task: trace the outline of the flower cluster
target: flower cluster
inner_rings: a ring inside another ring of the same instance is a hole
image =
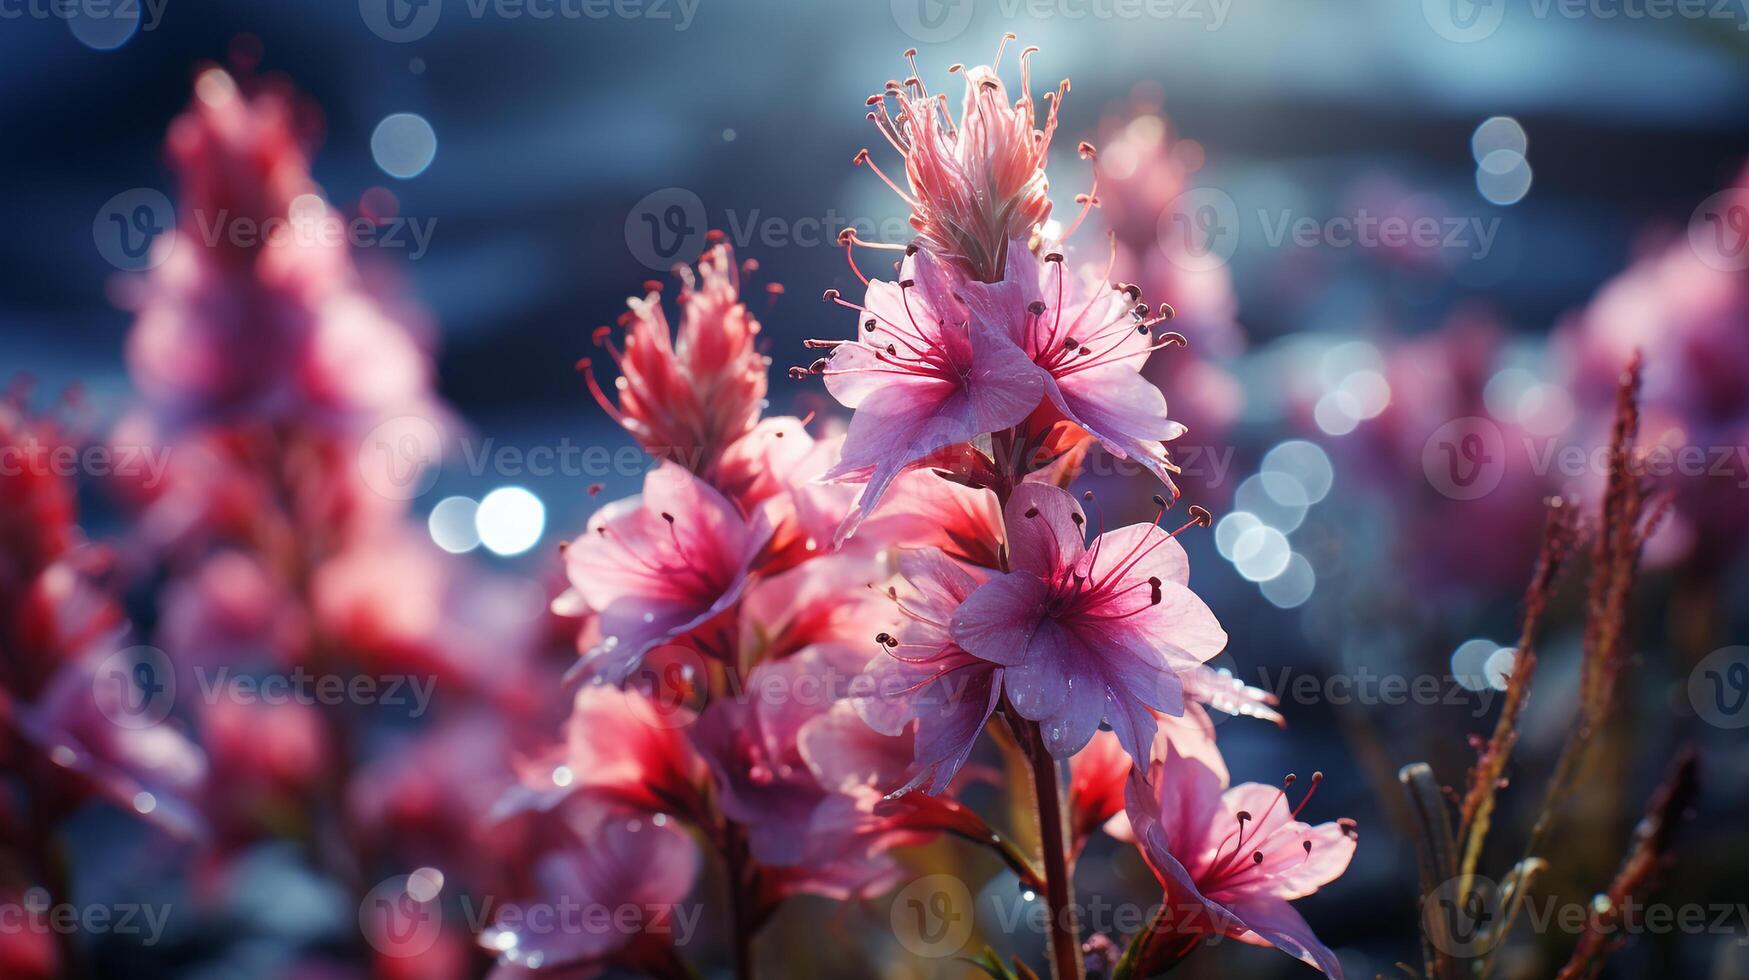
[[[681,331],[672,343],[656,286],[630,304],[622,353],[605,327],[597,336],[622,370],[615,399],[589,378],[598,401],[658,459],[638,496],[604,504],[564,552],[570,588],[554,608],[580,618],[578,676],[584,678],[564,745],[527,768],[515,806],[525,810],[583,798],[686,824],[718,854],[731,884],[741,975],[748,975],[751,935],[789,894],[874,895],[898,880],[893,848],[944,833],[990,847],[1058,911],[1067,909],[1074,855],[1100,825],[1127,826],[1174,901],[1186,887],[1210,912],[1197,922],[1155,922],[1133,942],[1158,969],[1213,932],[1276,945],[1334,975],[1338,964],[1286,903],[1337,877],[1353,850],[1352,825],[1309,828],[1247,785],[1229,791],[1203,703],[1276,719],[1269,697],[1207,667],[1229,638],[1190,583],[1189,558],[1176,536],[1211,519],[1200,506],[1174,531],[1161,526],[1178,496],[1169,444],[1183,432],[1145,368],[1154,354],[1187,341],[1162,327],[1174,311],[1144,303],[1138,286],[1110,280],[1110,260],[1085,266],[1053,231],[1044,165],[1067,82],[1054,93],[1038,128],[1025,50],[1019,98],[1011,104],[994,64],[968,69],[960,119],[913,74],[870,100],[875,126],[903,156],[915,241],[890,246],[843,236],[864,295],[855,303],[828,289],[825,299],[854,312],[849,338],[808,341],[826,354],[790,377],[816,377],[852,415],[841,434],[811,434],[805,420],[759,417],[764,365],[751,346],[759,328],[734,292],[750,271],[714,238],[694,270],[681,268]],[[956,797],[970,781],[1001,780],[973,761],[986,730],[1031,768],[1044,841],[1044,865],[1035,865]],[[1092,447],[1138,463],[1158,480],[1152,520],[1111,528],[1068,489]],[[1069,915],[1056,914],[1051,938],[1056,976],[1082,976],[1082,938]],[[867,278],[854,262],[857,247],[897,250],[892,279]],[[1065,829],[1057,766],[1067,761],[1070,827]],[[1192,769],[1171,733],[1200,736]]]

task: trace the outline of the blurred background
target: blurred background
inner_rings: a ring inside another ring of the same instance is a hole
[[[752,303],[773,361],[772,412],[834,411],[816,382],[784,379],[807,337],[838,336],[851,324],[817,295],[859,286],[835,238],[846,225],[875,240],[904,240],[904,205],[853,155],[865,145],[890,175],[898,161],[864,117],[866,97],[909,71],[900,53],[916,46],[923,80],[958,99],[947,67],[988,62],[1003,31],[1042,49],[1032,60],[1035,95],[1071,77],[1050,175],[1064,224],[1093,177],[1075,142],[1100,147],[1100,207],[1071,241],[1082,258],[1103,260],[1110,231],[1121,274],[1177,309],[1191,348],[1157,357],[1169,404],[1191,427],[1179,450],[1185,500],[1214,510],[1215,530],[1187,535],[1196,584],[1233,636],[1224,666],[1281,696],[1286,731],[1241,717],[1220,730],[1235,779],[1273,782],[1289,771],[1326,773],[1311,818],[1356,817],[1363,831],[1354,868],[1301,908],[1355,977],[1416,963],[1416,880],[1394,773],[1422,758],[1454,786],[1475,756],[1464,738],[1492,727],[1547,493],[1596,494],[1602,472],[1557,450],[1603,444],[1611,385],[1634,346],[1647,355],[1648,444],[1694,449],[1705,465],[1659,478],[1677,504],[1649,551],[1621,720],[1587,771],[1550,888],[1581,903],[1603,884],[1675,745],[1701,747],[1703,790],[1663,900],[1730,909],[1749,899],[1747,716],[1708,707],[1695,673],[1749,662],[1743,527],[1749,508],[1749,306],[1743,281],[1749,214],[1734,193],[1749,154],[1749,10],[1740,5],[1204,0],[624,0],[620,3],[150,0],[133,19],[0,1],[0,175],[11,199],[0,251],[0,369],[32,379],[39,402],[78,387],[72,425],[98,435],[121,423],[139,399],[124,356],[132,259],[108,216],[178,195],[163,144],[204,66],[293,83],[308,102],[313,176],[336,210],[381,218],[355,262],[397,282],[430,321],[437,393],[470,435],[411,496],[417,526],[525,605],[557,581],[556,548],[604,501],[635,491],[638,473],[566,455],[568,448],[634,445],[591,400],[574,364],[597,351],[590,334],[717,228],[759,269]],[[90,940],[102,976],[385,975],[357,943],[350,898],[296,858],[262,846],[236,856],[249,898],[148,948],[116,934]],[[1579,590],[1570,583],[1552,614],[1533,704],[1497,822],[1495,868],[1515,859],[1576,698]],[[822,907],[779,920],[767,942],[794,976],[964,976],[963,963],[912,963],[894,943],[885,907]],[[1714,930],[1642,936],[1614,960],[1611,975],[1749,976],[1749,912]],[[76,893],[190,896],[203,885],[164,855],[81,861]],[[1082,860],[1081,891],[1143,902],[1153,882],[1132,851],[1103,840]],[[1280,953],[1225,944],[1190,961],[1183,976],[1304,974]],[[75,825],[79,854],[120,853],[139,828],[96,812]],[[1146,483],[1094,470],[1114,520],[1146,509]],[[86,530],[100,539],[122,519],[102,488],[85,490]],[[554,465],[481,462],[482,447],[556,451]],[[163,614],[145,585],[129,592],[130,618],[151,636]],[[1023,955],[1039,944],[983,916],[983,939]],[[530,717],[557,723],[565,708],[556,687],[528,695]],[[1533,941],[1502,963],[1505,975],[1545,975]],[[1393,693],[1381,678],[1433,678],[1432,694]],[[988,868],[990,897],[1013,888]]]

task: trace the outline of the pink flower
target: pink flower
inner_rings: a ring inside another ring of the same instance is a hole
[[[853,413],[838,463],[824,475],[826,479],[867,482],[856,515],[844,533],[872,512],[894,479],[907,467],[938,451],[1020,423],[1039,404],[1044,382],[1015,342],[998,328],[973,319],[957,295],[953,274],[928,252],[912,249],[902,268],[903,277],[897,284],[876,280],[869,283],[864,306],[841,304],[859,311],[858,340],[812,342],[833,347],[833,353],[810,369],[824,375],[826,388]]]
[[[32,704],[15,704],[0,690],[0,723],[8,723],[65,776],[69,787],[59,798],[74,800],[96,795],[180,838],[201,840],[211,829],[196,804],[208,784],[208,758],[171,719],[152,721],[134,702],[141,693],[128,684],[109,681],[102,672],[117,671],[101,647],[62,667]]]
[[[899,736],[915,721],[915,758],[918,771],[898,792],[921,786],[929,794],[944,794],[966,761],[1001,697],[1004,669],[961,649],[951,636],[950,623],[956,609],[975,591],[983,580],[935,549],[906,552],[899,559],[900,570],[915,595],[896,600],[907,621],[896,635],[882,633],[879,638],[885,650],[868,667],[875,692],[856,701],[858,709],[868,724],[884,734]]]
[[[770,538],[771,528],[761,519],[746,520],[716,489],[670,461],[648,472],[642,495],[607,504],[590,519],[586,533],[568,545],[564,556],[571,587],[596,617],[602,640],[584,653],[580,668],[617,684],[625,679],[652,648],[665,643],[689,642],[719,657],[731,653],[734,623],[728,617],[747,585],[750,568]]]
[[[1012,707],[1024,718],[1040,722],[1045,745],[1054,756],[1066,757],[1080,750],[1105,721],[1133,758],[1142,759],[1155,730],[1154,709],[1178,716],[1184,712],[1184,688],[1178,673],[1195,669],[1224,648],[1227,637],[1206,605],[1188,587],[1188,560],[1181,546],[1155,524],[1134,525],[1101,534],[1089,547],[1084,542],[1085,517],[1071,494],[1056,487],[1029,483],[1017,488],[1006,509],[1012,570],[979,587],[954,614],[950,634],[962,649],[1006,668],[1003,685]]]
[[[518,764],[523,785],[494,808],[497,817],[528,809],[550,809],[572,794],[581,793],[598,800],[650,813],[669,813],[699,824],[706,813],[701,791],[708,778],[705,766],[683,730],[694,714],[682,704],[663,703],[637,690],[621,690],[598,683],[588,683],[579,688],[565,726],[563,743]]]
[[[1007,276],[999,283],[968,285],[964,297],[975,319],[1010,337],[1042,371],[1045,395],[1059,414],[1096,438],[1105,450],[1120,459],[1135,459],[1172,488],[1174,467],[1163,444],[1184,434],[1184,426],[1167,418],[1164,393],[1141,373],[1151,354],[1164,347],[1184,344],[1177,334],[1153,335],[1153,327],[1167,319],[1164,312],[1150,316],[1135,287],[1111,283],[1102,275],[1071,276],[1061,253],[1050,252],[1041,259],[1020,239],[1010,242]]]
[[[684,904],[697,879],[701,861],[695,841],[672,822],[605,808],[593,808],[569,815],[570,846],[550,850],[535,859],[530,870],[535,889],[525,902],[506,903],[492,926],[481,933],[480,944],[500,956],[498,976],[518,976],[527,971],[637,962],[648,942],[671,945],[675,938],[690,938],[689,924],[697,924]]]
[[[1205,937],[1223,935],[1258,945],[1272,945],[1338,979],[1343,974],[1334,954],[1319,941],[1289,900],[1305,897],[1342,875],[1354,854],[1357,838],[1352,820],[1309,826],[1296,818],[1311,794],[1290,810],[1284,789],[1250,782],[1228,789],[1229,776],[1211,741],[1199,739],[1182,728],[1156,740],[1148,774],[1132,776],[1126,795],[1127,813],[1141,852],[1166,890],[1162,930],[1150,940],[1143,966],[1150,973],[1170,965]],[[1322,777],[1314,773],[1313,789]]]
[[[783,658],[815,644],[866,644],[877,630],[897,628],[897,617],[883,596],[869,587],[871,581],[886,574],[867,555],[841,550],[750,584],[741,606],[740,653],[752,663]]]
[[[879,733],[865,723],[845,696],[864,659],[851,648],[815,646],[782,660],[760,664],[749,674],[743,696],[718,698],[702,714],[691,734],[713,773],[722,813],[745,828],[753,858],[767,865],[801,871],[794,883],[798,890],[827,890],[861,892],[886,886],[893,868],[882,852],[903,837],[898,829],[872,815],[886,788],[904,783],[912,758],[909,739]]]
[[[1012,238],[1026,239],[1050,215],[1051,205],[1044,168],[1067,81],[1046,98],[1048,109],[1042,130],[1038,128],[1030,83],[1030,46],[1021,53],[1021,98],[1011,102],[997,73],[1009,35],[1005,37],[992,64],[963,71],[966,87],[960,120],[952,121],[943,100],[931,97],[920,79],[913,50],[906,52],[913,75],[903,84],[889,82],[884,95],[871,96],[869,118],[904,158],[909,194],[874,166],[866,149],[855,158],[873,168],[912,208],[911,225],[918,231],[920,244],[943,260],[957,264],[980,282],[1002,279],[1006,244]],[[889,114],[884,101],[890,97],[897,103],[897,115]]]
[[[592,373],[586,375],[599,405],[656,457],[674,459],[696,473],[711,475],[724,451],[756,426],[767,389],[766,360],[754,347],[761,327],[740,300],[740,272],[730,245],[719,243],[704,251],[695,271],[685,266],[678,267],[680,320],[677,336],[671,330],[661,302],[659,283],[650,282],[645,297],[631,299],[620,322],[627,328],[623,354],[607,339],[608,327],[597,332],[597,342],[604,345],[620,369],[617,407],[598,386]]]
[[[1123,813],[1125,788],[1134,765],[1129,755],[1111,732],[1101,730],[1070,761],[1070,776],[1067,795],[1071,822],[1071,838],[1076,852],[1094,832]],[[1187,705],[1186,718],[1202,713],[1195,705]]]
[[[495,712],[470,708],[393,740],[354,772],[346,788],[345,802],[348,833],[361,852],[404,868],[435,864],[485,894],[504,888],[514,879],[530,828],[508,821],[494,821],[493,809],[515,786],[513,720]]]
[[[344,220],[323,198],[310,176],[305,134],[290,90],[266,85],[248,95],[230,75],[214,67],[196,78],[194,103],[171,126],[166,149],[182,186],[178,230],[153,245],[165,253],[149,277],[125,284],[124,302],[138,314],[126,345],[130,375],[157,412],[180,423],[304,415],[348,423],[429,410],[430,364],[421,333],[407,309],[378,295],[360,276],[346,247],[319,232]]]
[[[1639,439],[1645,467],[1673,497],[1673,508],[1646,547],[1648,564],[1667,565],[1682,561],[1715,573],[1738,557],[1749,534],[1749,509],[1741,505],[1749,479],[1749,401],[1749,275],[1720,259],[1733,230],[1709,223],[1697,246],[1686,237],[1645,255],[1603,286],[1585,309],[1562,320],[1550,345],[1559,378],[1573,395],[1579,415],[1578,432],[1586,449],[1607,443],[1618,377],[1636,350],[1644,352]],[[1740,214],[1749,204],[1748,172],[1728,192],[1729,206],[1712,216]],[[1706,476],[1678,463],[1684,453],[1707,456]],[[1603,481],[1601,472],[1592,472],[1581,494],[1594,499]]]
[[[78,448],[48,421],[29,417],[22,406],[8,396],[0,399],[0,455],[11,464],[0,469],[0,680],[13,693],[27,696],[39,690],[59,668],[78,657],[122,622],[121,610],[111,597],[95,586],[94,575],[108,565],[106,557],[87,544],[77,523],[78,505],[74,483],[58,475],[52,458]]]

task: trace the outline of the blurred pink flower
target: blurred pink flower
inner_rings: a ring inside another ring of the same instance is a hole
[[[261,563],[259,556],[237,550],[216,551],[185,576],[168,584],[161,603],[160,642],[189,664],[204,666],[273,663],[289,666],[308,641],[307,611]]]
[[[773,532],[760,513],[748,520],[714,488],[675,463],[665,462],[647,474],[642,495],[607,504],[591,517],[586,533],[568,544],[564,557],[571,586],[585,606],[595,612],[602,639],[584,653],[578,668],[616,684],[626,679],[650,649],[665,643],[690,643],[718,657],[731,657],[735,631],[731,615],[749,581],[749,572]]]
[[[23,406],[9,397],[0,397],[0,451],[11,464],[0,469],[0,678],[5,689],[24,696],[41,688],[62,665],[71,661],[121,626],[121,612],[115,601],[95,586],[93,579],[108,564],[105,556],[85,542],[77,523],[77,500],[73,483],[57,475],[50,461],[54,455],[76,448],[49,420],[29,418]]]
[[[951,634],[960,647],[981,658],[1005,667],[1004,690],[1018,714],[1039,723],[1047,750],[1061,758],[1079,752],[1105,721],[1133,758],[1143,759],[1156,725],[1152,709],[1175,715],[1184,713],[1184,685],[1178,673],[1196,668],[1224,648],[1227,637],[1206,605],[1188,587],[1188,560],[1181,546],[1155,524],[1138,524],[1101,534],[1089,546],[1084,542],[1085,516],[1071,494],[1057,487],[1028,483],[1017,488],[1006,509],[1012,572],[995,577],[972,593],[952,617]]]
[[[646,943],[669,945],[677,938],[688,938],[697,918],[684,907],[700,871],[700,855],[694,840],[672,822],[602,807],[572,811],[568,818],[571,844],[542,853],[529,868],[536,889],[523,900],[506,903],[479,939],[482,946],[500,957],[495,977],[515,977],[536,969],[543,977],[553,971],[614,964],[636,965]]]
[[[709,778],[706,767],[687,737],[685,727],[695,719],[682,696],[673,704],[633,689],[620,690],[600,683],[586,683],[577,691],[562,743],[517,763],[522,784],[494,808],[499,816],[531,808],[550,809],[569,796],[580,793],[600,801],[653,814],[666,812],[700,825],[709,818],[703,792]],[[681,695],[682,691],[664,689],[664,694]]]
[[[1497,416],[1489,409],[1488,382],[1509,365],[1506,330],[1486,308],[1464,308],[1451,315],[1435,332],[1385,345],[1379,372],[1388,400],[1375,417],[1360,421],[1352,434],[1329,442],[1336,465],[1359,486],[1390,501],[1389,511],[1398,523],[1396,560],[1416,587],[1436,589],[1522,589],[1526,569],[1533,565],[1544,519],[1543,498],[1560,489],[1536,463],[1568,422],[1558,398],[1522,399],[1525,405],[1541,404],[1536,414]],[[1474,461],[1464,455],[1472,441],[1482,446]],[[1486,537],[1473,532],[1478,526],[1492,529]],[[1491,489],[1479,480],[1498,478]],[[1488,492],[1469,493],[1470,485]]]
[[[1165,968],[1208,936],[1228,936],[1259,945],[1272,945],[1338,979],[1343,973],[1335,955],[1322,944],[1288,901],[1310,895],[1342,874],[1353,856],[1357,839],[1352,822],[1341,821],[1310,826],[1296,819],[1311,793],[1290,809],[1284,789],[1250,782],[1228,789],[1228,772],[1209,739],[1183,726],[1156,739],[1147,773],[1133,773],[1126,794],[1127,814],[1140,850],[1165,889],[1163,931],[1151,939],[1142,965],[1150,971]],[[1323,777],[1314,774],[1313,789]]]
[[[286,87],[266,86],[248,95],[229,74],[212,67],[196,78],[194,103],[172,124],[167,146],[171,166],[181,178],[179,229],[154,244],[162,259],[145,280],[124,284],[122,300],[138,314],[126,348],[132,380],[161,415],[178,423],[307,416],[347,424],[426,410],[430,380],[428,356],[401,306],[376,295],[358,275],[344,241],[299,231],[340,222],[310,177],[305,135],[297,131],[294,97]]]
[[[907,52],[912,74],[903,84],[889,82],[884,94],[869,97],[870,118],[890,144],[904,156],[909,194],[878,169],[865,149],[857,155],[857,162],[869,165],[912,209],[910,221],[918,233],[918,244],[944,261],[957,265],[979,282],[1002,279],[1008,240],[1028,238],[1050,215],[1051,205],[1044,168],[1062,100],[1070,88],[1067,80],[1045,98],[1048,107],[1042,130],[1038,126],[1030,82],[1031,47],[1021,51],[1021,97],[1011,102],[997,72],[1010,34],[1003,40],[991,65],[962,69],[966,87],[960,119],[955,123],[942,100],[929,95],[917,70],[914,50]],[[889,96],[898,104],[896,117],[886,109]]]
[[[761,327],[740,300],[741,270],[728,243],[717,243],[705,250],[695,270],[686,266],[676,267],[681,284],[679,333],[673,334],[662,307],[659,283],[648,283],[645,297],[628,300],[629,311],[620,318],[626,329],[623,354],[608,338],[608,327],[597,332],[597,341],[606,348],[621,371],[616,404],[597,384],[586,360],[580,363],[599,405],[657,458],[670,459],[707,478],[714,473],[725,450],[755,428],[767,390],[766,358],[754,348]]]
[[[171,719],[155,720],[122,700],[140,696],[130,685],[111,683],[102,674],[112,669],[107,650],[98,649],[61,668],[32,703],[7,706],[0,700],[0,720],[6,720],[76,788],[65,797],[75,800],[95,794],[179,838],[203,840],[211,828],[197,805],[208,784],[208,759],[201,749]],[[154,705],[148,701],[143,706],[149,713]]]
[[[516,785],[514,744],[523,733],[514,716],[476,709],[450,715],[422,729],[397,737],[352,773],[346,787],[344,803],[349,841],[363,853],[384,864],[406,868],[440,866],[482,894],[502,893],[520,872],[527,842],[533,831],[517,822],[499,820],[494,808]]]
[[[60,945],[47,915],[53,901],[43,892],[29,893],[8,887],[0,890],[0,908],[23,911],[27,915],[31,915],[32,899],[41,898],[42,914],[31,916],[38,921],[16,921],[0,933],[0,975],[15,980],[54,980],[63,976]]]
[[[1557,370],[1578,404],[1580,433],[1590,447],[1606,443],[1618,377],[1636,350],[1644,351],[1639,442],[1646,470],[1661,466],[1667,475],[1658,484],[1674,492],[1674,510],[1648,545],[1648,561],[1665,565],[1688,558],[1703,567],[1718,567],[1735,559],[1749,533],[1749,510],[1742,502],[1749,481],[1749,385],[1749,272],[1709,263],[1687,238],[1645,255],[1600,289],[1587,308],[1567,317],[1557,327],[1552,349]],[[1726,193],[1736,208],[1749,207],[1749,173]],[[1591,496],[1602,483],[1601,472],[1585,481]]]
[[[1116,237],[1115,276],[1136,282],[1145,298],[1171,303],[1176,312],[1171,327],[1188,339],[1187,349],[1150,361],[1144,372],[1171,395],[1174,416],[1207,445],[1221,438],[1243,409],[1246,394],[1227,366],[1246,346],[1245,332],[1238,320],[1238,301],[1227,264],[1188,263],[1163,246],[1161,237],[1178,232],[1178,222],[1197,220],[1198,215],[1180,210],[1192,205],[1196,197],[1180,198],[1192,189],[1192,176],[1204,165],[1204,148],[1195,140],[1176,138],[1167,119],[1150,109],[1109,122],[1101,128],[1099,163],[1100,184],[1098,218]]]

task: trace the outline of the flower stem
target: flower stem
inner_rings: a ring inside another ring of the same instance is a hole
[[[755,980],[753,941],[759,924],[754,921],[755,910],[752,906],[756,899],[753,891],[745,836],[737,825],[727,821],[723,850],[731,897],[731,942],[735,980]]]
[[[1035,723],[1021,723],[1025,730],[1017,732],[1030,765],[1040,832],[1048,921],[1049,950],[1056,980],[1083,980],[1082,961],[1074,904],[1073,885],[1068,859],[1066,834],[1056,761],[1045,749]]]

